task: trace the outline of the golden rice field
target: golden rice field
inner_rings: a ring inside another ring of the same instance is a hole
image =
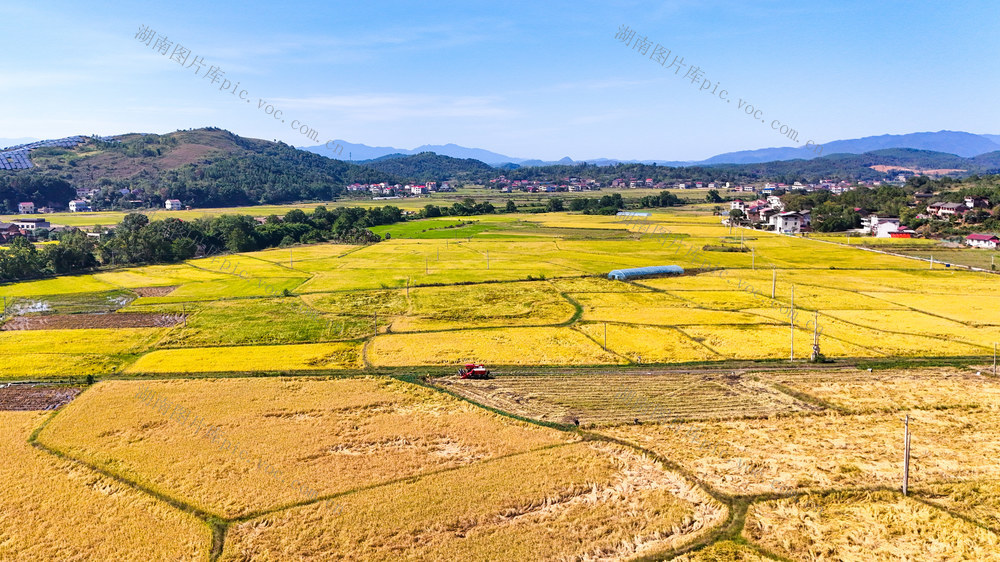
[[[46,418],[39,412],[0,412],[0,553],[0,559],[15,561],[60,560],[165,560],[208,561],[212,543],[212,530],[208,525],[191,515],[77,463],[61,459],[29,445],[28,437]]]
[[[358,369],[362,367],[360,344],[349,342],[331,342],[314,344],[192,348],[162,349],[144,355],[126,369],[126,373],[192,373],[323,370]]]
[[[569,328],[497,328],[490,329],[404,334],[381,334],[374,339],[368,351],[369,362],[377,366],[458,365],[473,361],[510,365],[587,365],[624,363],[625,360],[603,350],[600,345],[580,332]]]
[[[488,231],[449,238],[449,230],[418,222],[399,224],[405,231],[431,228],[435,237],[396,238],[367,246],[324,244],[200,258],[180,264],[136,267],[0,286],[0,294],[27,304],[104,295],[127,295],[124,311],[161,312],[186,315],[186,321],[152,335],[123,329],[95,344],[84,329],[68,335],[46,330],[35,331],[16,343],[18,357],[0,368],[0,377],[65,377],[119,373],[214,372],[224,361],[240,372],[450,366],[456,362],[483,361],[496,365],[670,364],[675,363],[804,359],[811,355],[814,324],[819,321],[821,351],[828,358],[988,357],[1000,335],[994,312],[1000,305],[1000,283],[990,274],[928,268],[921,262],[813,240],[722,227],[717,218],[682,210],[655,211],[650,218],[676,245],[615,217],[556,213],[478,217]],[[611,268],[673,263],[705,272],[676,277],[620,282],[604,278]],[[702,246],[741,243],[755,252],[702,252]],[[794,333],[789,326],[789,310],[795,305]],[[0,333],[0,356],[8,355],[3,337]]]
[[[296,483],[303,483],[322,497],[554,446],[571,441],[571,436],[498,416],[431,390],[390,379],[359,378],[351,379],[259,378],[144,381],[107,381],[94,386],[61,411],[39,435],[38,441],[47,447],[133,481],[149,489],[226,519],[308,501]],[[170,404],[192,413],[185,418],[140,396],[142,388]],[[94,416],[93,412],[114,412],[114,416]],[[193,419],[202,419],[204,424],[192,425]]]

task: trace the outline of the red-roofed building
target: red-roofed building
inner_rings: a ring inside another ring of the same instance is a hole
[[[989,249],[996,249],[1000,244],[1000,239],[997,235],[981,234],[969,234],[966,239],[966,244],[973,247]]]

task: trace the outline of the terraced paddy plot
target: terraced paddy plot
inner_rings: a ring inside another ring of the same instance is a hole
[[[860,371],[815,372],[768,374],[761,375],[764,379],[777,382],[791,388],[855,413],[886,412],[916,409],[975,408],[1000,408],[1000,381],[991,377],[980,376],[970,371],[945,368],[934,369],[879,371],[872,373]]]
[[[340,244],[314,244],[282,248],[271,249],[255,252],[250,252],[243,254],[249,257],[278,264],[296,269],[311,270],[309,263],[318,260],[325,260],[329,258],[338,258],[361,247],[356,245]]]
[[[140,313],[85,313],[83,314],[66,314],[16,317],[3,324],[0,330],[43,330],[66,329],[109,329],[124,328],[165,327],[173,326],[183,321],[183,316],[174,314]]]
[[[930,314],[975,326],[986,325],[995,326],[1000,324],[1000,296],[995,296],[986,292],[988,285],[984,285],[980,288],[968,286],[964,294],[956,292],[944,295],[940,294],[925,294],[915,291],[907,294],[895,293],[865,293],[871,296],[884,299],[899,305]]]
[[[827,316],[820,316],[818,323],[823,332],[819,339],[824,352],[828,356],[875,356],[879,355],[896,356],[940,356],[957,355],[962,356],[985,355],[988,348],[945,337],[925,336],[895,332],[893,326],[887,325],[879,329],[872,329]],[[815,319],[814,315],[804,311],[796,315],[796,325],[809,328],[807,338],[810,346],[813,340],[812,330]],[[784,318],[787,322],[788,313],[783,313],[776,309],[760,309],[753,312],[777,320]],[[796,339],[801,339],[797,333]]]
[[[907,560],[1000,560],[1000,535],[920,502],[889,492],[839,493],[821,497],[810,497],[771,501],[752,505],[748,513],[744,535],[753,542],[783,557],[800,560],[817,559],[888,561]],[[823,516],[818,515],[822,506]]]
[[[487,284],[452,287],[432,287],[410,290],[410,306],[407,315],[393,323],[392,330],[401,332],[499,326],[538,325],[566,323],[573,318],[576,309],[547,282],[521,282],[501,284]]]
[[[196,267],[189,263],[172,265],[151,265],[117,270],[95,274],[94,278],[109,284],[130,289],[136,289],[146,287],[174,286],[192,282],[228,279],[227,275],[221,271]]]
[[[58,560],[175,560],[208,561],[212,542],[211,528],[192,516],[76,463],[63,460],[28,444],[29,435],[45,420],[45,415],[37,412],[0,412],[0,558],[13,561]]]
[[[228,300],[200,303],[190,312],[184,325],[171,330],[160,343],[160,347],[194,347],[236,345],[274,344],[327,341],[361,336],[366,331],[360,326],[352,327],[352,323],[338,323],[309,307],[300,299],[292,297],[279,299],[252,299]],[[367,327],[370,334],[370,321]],[[178,305],[171,305],[176,310]]]
[[[140,305],[179,302],[209,301],[227,298],[254,297],[273,297],[282,295],[285,290],[294,291],[303,283],[303,278],[261,278],[241,279],[237,277],[215,281],[193,282],[182,285],[167,295],[160,297],[142,297],[136,300],[133,304]]]
[[[11,380],[69,380],[82,381],[88,375],[102,375],[121,371],[126,364],[132,361],[134,357],[85,353],[81,354],[41,353],[20,353],[6,354],[0,353],[0,379]]]
[[[844,416],[828,412],[807,418],[795,417],[749,421],[691,422],[680,428],[669,425],[618,426],[600,431],[633,443],[679,463],[684,469],[723,492],[731,494],[772,494],[777,487],[803,491],[835,488],[894,487],[899,484],[901,451],[902,419],[898,412]],[[1000,477],[1000,468],[994,460],[1000,452],[1000,430],[996,425],[996,411],[993,407],[968,410],[956,409],[909,412],[913,454],[909,483],[914,486],[945,480]]]
[[[78,275],[74,276],[68,276],[9,284],[0,287],[0,297],[14,298],[18,297],[35,298],[43,296],[61,295],[75,293],[94,293],[111,291],[119,287],[98,280],[88,275]]]
[[[602,350],[599,344],[589,339],[583,334],[570,328],[490,328],[486,329],[410,334],[388,334],[375,337],[368,349],[368,360],[375,366],[449,365],[463,364],[472,361],[485,362],[494,365],[578,365],[620,363],[624,361],[618,357]]]
[[[89,329],[28,331],[18,330],[0,332],[0,356],[23,354],[85,354],[97,352],[108,355],[138,353],[148,350],[163,333],[163,329],[152,328],[125,329]]]
[[[724,310],[737,310],[765,306],[771,300],[745,291],[736,290],[724,291],[700,291],[686,290],[684,291],[670,291],[671,295],[678,298],[694,307]]]
[[[111,312],[126,306],[135,298],[135,294],[128,291],[118,290],[93,293],[66,293],[28,297],[19,297],[6,299],[7,308],[5,314],[11,316],[45,314],[77,314]]]
[[[815,412],[821,408],[800,401],[780,392],[768,385],[745,378],[701,375],[636,375],[589,374],[569,376],[551,375],[500,376],[490,380],[474,380],[451,377],[435,379],[434,383],[481,404],[538,420],[568,424],[578,422],[584,426],[633,423],[635,419],[645,422],[761,417],[799,412]]]
[[[807,320],[803,318],[797,320],[797,327],[792,341],[789,326],[774,325],[716,326],[685,326],[679,329],[692,339],[702,344],[722,357],[733,359],[751,359],[788,358],[793,344],[796,358],[806,359],[811,355],[814,336],[812,326],[805,330],[804,325]],[[865,357],[878,356],[877,352],[832,337],[826,323],[821,321],[819,326],[825,330],[820,338],[822,353],[829,357]],[[755,310],[755,312],[776,321],[787,320],[776,310]],[[842,337],[850,337],[849,333]]]
[[[352,369],[361,368],[361,344],[350,342],[329,342],[292,345],[277,345],[162,349],[146,354],[128,367],[127,372],[152,374],[157,373],[267,372]]]
[[[648,288],[642,287],[634,283],[628,283],[607,279],[607,275],[555,279],[550,282],[561,292],[570,293],[575,296],[579,296],[583,293],[625,293],[648,292]]]
[[[39,435],[40,442],[71,457],[78,458],[221,517],[234,517],[309,501],[294,483],[304,483],[321,497],[555,446],[572,440],[570,435],[501,417],[426,388],[389,379],[360,378],[356,379],[257,378],[253,379],[183,380],[147,382],[107,381],[92,387],[59,413]],[[180,423],[173,407],[169,412],[135,396],[141,388],[150,390],[158,401],[187,409],[204,424]],[[365,520],[355,514],[351,519],[374,531],[373,519]],[[114,413],[94,417],[93,411]],[[233,447],[220,447],[223,439]]]
[[[357,291],[330,293],[309,293],[302,295],[301,299],[311,307],[326,313],[343,316],[354,315],[367,317],[376,314],[385,318],[397,316],[404,314],[409,306],[404,290],[373,290],[371,291]]]
[[[665,553],[692,541],[725,519],[725,508],[679,476],[625,448],[580,443],[515,455],[338,497],[347,516],[340,516],[324,506],[303,506],[231,526],[221,560],[280,560],[310,557],[361,560],[501,560],[622,559]],[[323,533],[303,532],[306,528],[324,529]]]
[[[686,335],[683,331],[674,328],[636,325],[608,324],[582,324],[577,329],[603,347],[607,339],[607,350],[626,360],[637,364],[652,363],[708,361],[721,359],[720,355]]]
[[[0,386],[0,411],[16,411],[49,410],[56,409],[71,401],[82,390],[78,387],[67,386],[13,385]]]

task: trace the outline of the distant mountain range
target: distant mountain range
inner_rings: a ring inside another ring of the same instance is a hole
[[[816,154],[812,148],[794,147],[769,148],[725,153],[700,161],[639,160],[623,160],[600,158],[575,161],[567,157],[557,161],[546,161],[513,157],[483,149],[463,147],[455,144],[437,145],[424,145],[411,150],[392,147],[375,147],[338,140],[334,142],[343,146],[343,152],[335,153],[323,145],[299,148],[338,160],[366,161],[393,155],[406,156],[429,152],[461,159],[474,159],[497,167],[512,164],[522,167],[580,163],[585,162],[597,165],[612,165],[620,163],[636,163],[675,166],[689,166],[723,164],[749,164],[800,159],[808,160],[833,154],[857,154],[893,148],[905,148],[946,153],[968,158],[1000,150],[1000,135],[980,134],[945,130],[936,132],[925,132],[900,135],[884,135],[833,141],[824,144],[820,154]]]

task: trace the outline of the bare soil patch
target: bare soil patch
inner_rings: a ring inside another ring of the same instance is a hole
[[[4,324],[0,329],[5,331],[16,330],[90,329],[140,328],[145,327],[168,327],[176,325],[184,320],[184,315],[178,314],[138,313],[95,313],[91,314],[63,314],[16,317]]]
[[[166,296],[178,287],[176,286],[167,286],[163,287],[138,287],[131,290],[141,297],[159,297]]]
[[[66,404],[72,400],[81,392],[81,388],[65,387],[14,385],[0,385],[0,411],[16,411],[49,410],[56,409]]]

